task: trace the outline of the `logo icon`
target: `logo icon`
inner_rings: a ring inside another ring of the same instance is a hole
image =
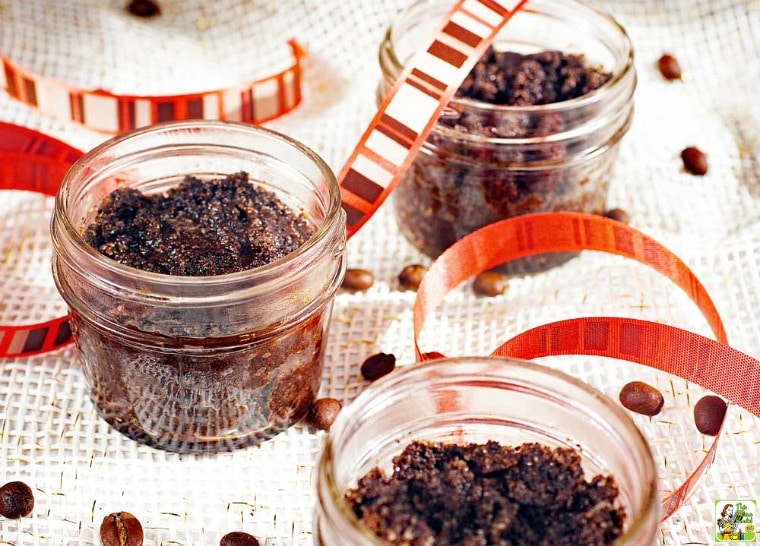
[[[757,542],[755,515],[757,511],[756,500],[717,500],[715,504],[715,520],[716,524],[715,535],[717,542],[736,543],[753,543]]]

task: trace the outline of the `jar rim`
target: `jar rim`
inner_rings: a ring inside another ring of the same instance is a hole
[[[630,441],[648,455],[643,461],[644,473],[651,477],[642,496],[642,510],[637,514],[628,514],[628,525],[615,544],[626,544],[638,535],[651,517],[653,512],[659,512],[657,475],[650,447],[643,435],[630,417],[609,398],[587,383],[562,371],[529,361],[510,357],[487,356],[483,357],[467,357],[441,358],[407,366],[371,384],[339,413],[325,440],[318,466],[318,480],[323,478],[338,511],[352,529],[377,546],[386,544],[361,523],[338,488],[334,464],[334,449],[342,434],[349,433],[348,427],[358,416],[361,408],[388,391],[400,388],[406,383],[422,377],[431,372],[435,373],[436,379],[445,378],[447,373],[453,376],[458,373],[454,368],[462,364],[471,366],[500,363],[515,370],[520,370],[560,381],[591,396],[608,410],[625,429]],[[473,377],[479,380],[486,380],[482,374],[471,371],[460,375]],[[510,368],[498,368],[505,371]]]
[[[311,251],[330,235],[342,218],[341,209],[340,191],[335,174],[323,159],[309,147],[289,136],[274,130],[241,122],[225,120],[199,120],[163,122],[125,132],[109,139],[84,154],[70,168],[61,182],[56,196],[53,222],[59,221],[77,249],[94,260],[107,271],[122,277],[133,278],[137,277],[156,286],[203,285],[209,287],[224,285],[243,280],[249,281],[258,277],[276,277],[279,270],[287,270],[293,262]],[[264,265],[240,271],[217,275],[197,276],[176,275],[147,271],[127,265],[105,256],[86,242],[78,226],[74,225],[66,210],[64,190],[90,168],[88,163],[126,141],[138,139],[163,132],[184,131],[203,131],[204,129],[253,133],[283,142],[303,155],[315,165],[323,176],[328,187],[328,198],[326,202],[325,219],[310,238],[297,248],[284,256]],[[63,254],[60,248],[55,248],[59,255]],[[54,246],[59,246],[54,235]]]
[[[601,95],[627,77],[634,68],[634,51],[630,37],[624,27],[610,14],[584,0],[563,0],[563,4],[575,4],[584,9],[588,10],[602,22],[608,25],[619,34],[625,49],[625,59],[621,70],[612,74],[610,79],[598,88],[578,97],[548,104],[518,106],[497,104],[465,97],[459,97],[453,96],[448,103],[453,104],[481,112],[485,114],[492,113],[506,114],[511,113],[529,113],[556,114],[584,107],[599,101]],[[381,51],[386,50],[397,76],[403,70],[404,65],[399,58],[393,46],[393,31],[395,27],[406,19],[408,10],[423,4],[433,4],[441,0],[416,0],[394,16],[385,32]],[[529,13],[540,13],[529,4],[521,11]]]

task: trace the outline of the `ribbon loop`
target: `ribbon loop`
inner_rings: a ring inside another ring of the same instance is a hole
[[[511,260],[535,254],[554,252],[576,252],[584,250],[601,251],[634,259],[654,269],[669,278],[691,298],[703,314],[719,342],[725,343],[727,339],[723,323],[711,298],[702,284],[681,259],[652,238],[620,222],[599,216],[569,212],[557,212],[522,215],[490,224],[462,238],[443,253],[429,268],[417,293],[414,310],[414,335],[416,356],[421,358],[417,341],[426,317],[441,303],[446,293],[470,277]]]
[[[29,129],[11,124],[0,122],[0,190],[20,190],[36,192],[49,196],[55,196],[61,181],[70,167],[83,153],[67,144],[48,136]],[[0,324],[0,358],[29,356],[54,350],[70,343],[72,339],[68,316],[63,316],[39,323],[11,326]]]
[[[525,215],[494,223],[469,234],[447,249],[429,268],[417,292],[413,315],[415,351],[419,362],[443,355],[434,351],[422,353],[417,342],[426,318],[441,303],[448,292],[468,278],[508,261],[538,253],[595,250],[635,259],[668,277],[692,299],[705,317],[718,341],[668,325],[621,317],[591,317],[565,320],[539,326],[517,335],[495,349],[493,355],[527,359],[555,355],[582,354],[612,357],[642,364],[676,375],[713,391],[760,417],[760,362],[726,345],[725,329],[712,299],[691,270],[676,256],[651,238],[620,222],[587,214],[563,212]],[[667,519],[687,501],[715,459],[722,427],[705,456],[679,487],[667,494],[662,501],[662,520]]]

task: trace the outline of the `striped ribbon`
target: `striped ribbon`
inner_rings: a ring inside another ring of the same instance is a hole
[[[294,39],[288,42],[291,58],[286,68],[263,77],[225,89],[180,95],[152,96],[119,95],[107,91],[73,88],[63,82],[44,77],[27,70],[0,55],[0,88],[4,88],[10,96],[53,117],[78,123],[97,131],[115,134],[165,121],[197,119],[226,120],[259,124],[279,117],[293,110],[302,101],[301,84],[301,65],[303,51]]]
[[[522,9],[527,0],[459,0],[444,19],[439,31],[427,47],[414,55],[390,90],[338,176],[343,207],[346,212],[348,238],[356,233],[377,210],[393,189],[416,155],[441,113],[474,65],[514,13]]]
[[[69,168],[84,153],[51,137],[23,127],[0,122],[0,190],[10,189],[31,191],[55,197],[60,182]],[[54,350],[71,342],[71,332],[67,315],[40,323],[16,326],[0,325],[0,357],[22,357]]]
[[[538,326],[515,336],[495,349],[493,355],[530,359],[546,356],[576,354],[603,356],[635,362],[670,373],[711,390],[760,417],[760,361],[728,346],[724,326],[712,299],[692,271],[675,255],[652,238],[622,223],[599,216],[567,212],[524,215],[491,224],[466,236],[447,249],[428,269],[417,291],[413,317],[415,351],[419,361],[444,356],[439,352],[422,352],[417,343],[426,319],[443,301],[446,294],[468,278],[508,261],[534,254],[591,250],[615,254],[639,261],[669,278],[690,297],[703,314],[717,341],[669,325],[621,317],[588,317],[565,320]],[[695,470],[662,500],[662,518],[667,519],[686,502],[714,460],[720,437],[719,433]]]

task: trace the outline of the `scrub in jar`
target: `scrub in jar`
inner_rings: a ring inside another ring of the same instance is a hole
[[[211,436],[240,425],[239,420],[260,421],[264,426],[272,415],[283,420],[304,414],[313,399],[314,385],[319,379],[319,359],[324,341],[317,320],[309,320],[283,338],[270,339],[253,348],[198,360],[169,352],[160,358],[107,335],[101,335],[85,327],[78,328],[80,343],[99,347],[100,357],[92,368],[96,403],[109,409],[106,418],[129,435],[141,439],[146,419],[168,440],[182,447],[183,437]],[[250,184],[247,173],[238,173],[222,179],[208,180],[187,176],[180,185],[163,194],[145,195],[132,188],[117,189],[104,199],[93,222],[84,228],[85,241],[105,256],[141,270],[177,276],[208,276],[228,274],[260,267],[290,253],[306,242],[315,230],[303,213],[291,210],[273,194]],[[141,330],[157,328],[138,306],[125,305],[120,317],[125,326]],[[207,324],[209,338],[199,344],[211,348],[220,341],[214,339],[216,324]],[[191,333],[179,331],[176,337],[166,336],[166,346],[183,343],[181,336]],[[193,374],[193,387],[184,388],[185,374]],[[237,339],[224,338],[223,344],[244,342],[244,336]],[[127,392],[147,394],[141,403],[139,396],[124,396]]]
[[[328,434],[317,468],[314,534],[319,546],[444,545],[596,545],[637,546],[654,543],[658,530],[658,501],[655,465],[645,439],[623,408],[591,387],[556,370],[528,362],[492,357],[462,357],[428,361],[400,368],[366,387],[337,417]]]
[[[82,369],[97,411],[118,431],[154,447],[182,452],[210,452],[230,450],[265,441],[305,416],[319,389],[333,298],[344,276],[345,223],[336,178],[320,158],[298,143],[272,131],[229,122],[194,121],[160,125],[117,137],[85,155],[66,176],[59,191],[52,227],[55,248],[54,275],[59,290],[69,306],[73,336],[81,353]]]
[[[529,213],[568,211],[602,214],[606,207],[606,200],[619,142],[633,119],[632,98],[636,80],[630,43],[624,30],[611,17],[579,1],[537,0],[526,10],[519,12],[473,68],[440,117],[393,194],[396,219],[402,234],[421,251],[434,258],[467,234],[494,222]],[[379,52],[383,78],[377,91],[381,99],[424,36],[422,29],[446,7],[444,2],[434,0],[410,4],[391,24]],[[570,260],[572,253],[558,253],[524,257],[501,266],[498,270],[510,274],[526,274],[545,270]]]

